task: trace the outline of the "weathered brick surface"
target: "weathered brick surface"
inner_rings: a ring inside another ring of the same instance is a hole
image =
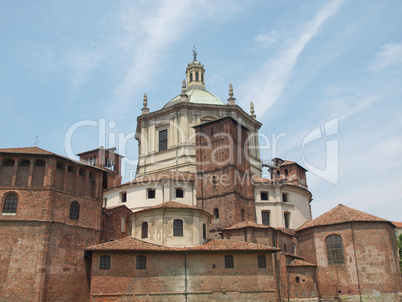
[[[90,167],[86,167],[56,156],[45,156],[12,154],[14,162],[13,173],[9,175],[9,169],[3,170],[4,166],[0,166],[0,182],[10,184],[0,187],[0,206],[2,210],[0,215],[0,273],[1,277],[0,288],[0,301],[84,301],[89,298],[89,282],[87,269],[84,260],[84,247],[98,243],[101,224],[102,189],[100,184],[102,180],[102,171]],[[14,192],[18,197],[17,213],[3,213],[4,202],[6,195]],[[70,219],[70,206],[72,201],[77,201],[80,207],[78,220]],[[79,185],[78,180],[86,183],[98,181],[88,190]],[[24,160],[28,160],[30,165],[19,165]],[[4,161],[0,155],[0,163]],[[92,180],[88,177],[92,173]],[[6,178],[12,179],[6,182]]]
[[[207,211],[212,214],[216,207],[219,211],[219,219],[213,220],[211,227],[212,232],[245,220],[255,220],[255,209],[253,195],[253,189],[250,172],[250,166],[248,150],[248,130],[244,127],[229,117],[196,127],[196,139],[197,179],[196,183],[197,189],[197,206]]]
[[[157,253],[139,254],[147,256],[147,268],[143,270],[136,269],[136,252],[109,252],[111,259],[111,270],[99,270],[99,256],[105,254],[101,252],[93,252],[91,301],[111,301],[123,296],[122,301],[128,301],[132,299],[147,299],[143,301],[183,301],[186,293],[192,301],[218,300],[224,297],[233,300],[244,301],[245,296],[250,300],[276,301],[275,282],[270,253],[263,252],[267,257],[267,268],[257,268],[257,255],[262,253],[250,252],[234,252],[192,253],[185,254],[180,252],[170,253]],[[224,268],[224,256],[229,254],[234,256],[234,268]]]
[[[354,222],[309,229],[304,230],[299,233],[300,239],[301,255],[310,261],[318,264],[317,273],[319,293],[323,297],[345,299],[349,296],[354,296],[374,294],[379,293],[378,301],[382,301],[380,296],[383,294],[395,294],[401,290],[401,278],[397,263],[395,236],[393,229],[389,223],[383,222]],[[344,265],[328,265],[327,254],[325,242],[326,237],[332,234],[336,234],[342,237],[345,263]],[[315,249],[316,258],[314,260],[310,252]],[[310,244],[313,248],[307,248]]]
[[[109,209],[105,208],[102,209],[102,219],[101,238],[101,242],[107,242],[107,241],[120,239],[126,237],[130,235],[130,226],[128,216],[133,212],[124,205],[113,208]]]

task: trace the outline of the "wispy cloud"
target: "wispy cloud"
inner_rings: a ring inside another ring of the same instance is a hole
[[[344,0],[333,0],[322,8],[317,14],[311,22],[309,22],[300,35],[289,44],[290,46],[279,53],[274,58],[267,61],[255,75],[239,88],[240,99],[247,100],[253,100],[261,115],[278,100],[289,81],[292,75],[292,72],[299,56],[310,40],[318,34],[325,21],[337,12]],[[263,94],[260,92],[262,87],[265,89]]]
[[[278,40],[278,33],[276,30],[272,30],[267,34],[260,34],[255,37],[255,41],[256,43],[260,43],[264,45],[270,45],[274,43]]]
[[[169,46],[173,44],[188,27],[189,21],[193,16],[193,8],[190,2],[183,0],[179,1],[165,1],[150,11],[142,10],[140,15],[133,6],[129,11],[123,13],[124,26],[129,34],[134,33],[135,38],[131,41],[131,45],[126,46],[132,51],[132,55],[123,79],[114,92],[116,100],[123,103],[128,101],[131,95],[137,90],[146,84],[160,67],[158,66],[163,58],[163,54]],[[131,17],[135,14],[135,18]]]
[[[379,71],[392,66],[402,63],[402,43],[391,42],[382,46],[381,50],[375,55],[376,58],[372,65],[370,69],[372,71]]]
[[[73,51],[66,55],[64,59],[65,64],[69,65],[72,70],[72,80],[71,84],[73,89],[78,89],[81,85],[87,81],[90,76],[91,72],[98,67],[105,55],[100,52],[86,49],[79,49],[74,51]]]

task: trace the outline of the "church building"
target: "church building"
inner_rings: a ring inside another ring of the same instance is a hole
[[[228,99],[224,101],[206,89],[206,71],[194,51],[194,59],[187,66],[180,94],[172,98],[159,110],[151,111],[146,93],[141,112],[137,119],[138,163],[135,180],[121,184],[121,156],[112,148],[101,147],[80,153],[79,162],[36,147],[0,149],[0,243],[0,300],[11,301],[223,301],[402,301],[402,283],[393,222],[341,205],[313,220],[311,210],[312,195],[308,188],[305,168],[295,162],[278,158],[262,162],[259,147],[259,130],[262,124],[258,121],[252,101],[249,113],[236,104],[233,87],[229,84]],[[263,168],[269,168],[269,178],[263,178]]]

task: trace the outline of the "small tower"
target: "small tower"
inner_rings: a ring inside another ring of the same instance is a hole
[[[182,87],[182,92],[180,96],[181,96],[181,101],[184,102],[188,102],[188,96],[186,92],[187,92],[186,83],[184,79],[183,78]]]
[[[145,92],[143,99],[143,106],[141,115],[147,114],[149,113],[148,102],[147,98],[147,94]]]
[[[228,104],[231,105],[235,105],[235,102],[236,98],[234,98],[234,96],[233,87],[231,83],[230,82],[229,89],[229,93]]]
[[[254,107],[254,103],[252,102],[250,102],[250,112],[251,118],[252,116],[255,120],[256,118],[256,116]]]
[[[200,89],[205,90],[205,81],[204,83],[205,77],[204,78],[205,71],[204,66],[196,59],[197,53],[195,46],[194,45],[193,52],[194,60],[190,63],[188,65],[186,70],[187,86],[187,90],[196,89]]]

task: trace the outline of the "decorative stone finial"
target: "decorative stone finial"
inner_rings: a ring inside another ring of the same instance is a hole
[[[254,103],[252,102],[250,102],[250,109],[251,117],[256,118],[254,106]]]
[[[228,104],[231,105],[235,105],[235,101],[237,99],[232,96],[234,96],[233,87],[231,83],[230,82],[229,89],[229,93]]]
[[[187,92],[186,83],[184,79],[183,78],[182,85],[182,90],[181,97],[181,101],[186,102],[188,101],[188,95],[185,93]]]
[[[147,94],[145,93],[143,98],[143,102],[142,115],[150,113],[149,112],[148,103]]]
[[[193,51],[194,61],[196,61],[197,51],[195,50],[197,50],[195,45],[193,45]]]

